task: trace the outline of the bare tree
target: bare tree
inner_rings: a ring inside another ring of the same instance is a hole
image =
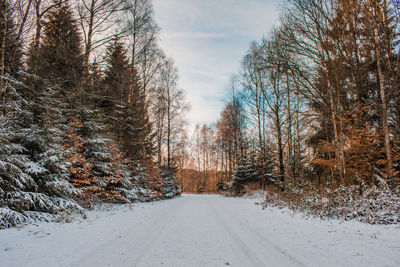
[[[161,65],[154,59],[154,55],[161,55],[155,45],[159,28],[154,21],[152,4],[150,0],[129,0],[124,19],[126,22],[127,39],[129,43],[129,47],[131,54],[131,65],[140,71],[145,93],[147,94],[148,87],[150,80],[154,78],[156,72]],[[154,68],[154,61],[157,67]]]
[[[115,39],[119,38],[127,32],[126,28],[118,31],[115,27],[121,23],[120,17],[122,13],[127,7],[126,0],[79,0],[77,6],[79,18],[79,23],[84,39],[84,54],[83,69],[84,77],[87,76],[89,69],[90,58],[93,51]]]
[[[275,137],[277,141],[278,162],[280,178],[283,183],[285,176],[283,132],[284,116],[283,114],[285,97],[282,84],[283,82],[284,68],[279,40],[276,39],[272,41],[264,40],[262,46],[263,51],[260,55],[262,59],[262,65],[266,72],[266,76],[268,85],[263,88],[262,94],[269,110],[267,113],[271,118],[273,122],[275,133]]]
[[[184,117],[185,113],[189,108],[189,105],[186,103],[184,91],[179,86],[177,82],[178,76],[177,69],[174,65],[173,61],[170,59],[165,61],[160,71],[160,82],[158,92],[160,101],[158,102],[160,111],[160,115],[157,119],[160,121],[156,124],[161,127],[157,129],[159,137],[159,152],[161,153],[162,134],[163,136],[165,134],[164,138],[165,138],[167,154],[166,159],[166,165],[168,169],[172,168],[174,164],[174,150],[179,141],[182,137],[182,133],[184,133],[186,122]]]

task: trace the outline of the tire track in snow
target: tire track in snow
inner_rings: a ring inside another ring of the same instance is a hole
[[[161,235],[167,227],[169,227],[171,222],[178,216],[191,201],[187,201],[185,202],[179,201],[180,205],[178,209],[174,209],[174,212],[172,216],[171,213],[167,220],[165,220],[163,216],[157,221],[159,221],[158,225],[155,230],[150,237],[147,237],[147,239],[143,244],[137,254],[140,255],[134,259],[131,259],[130,265],[125,262],[124,262],[123,266],[128,266],[134,264],[133,266],[142,266],[142,262],[147,256],[151,249],[157,242],[161,237]],[[161,224],[161,227],[157,227],[160,226]]]
[[[251,235],[256,238],[259,242],[272,247],[278,252],[279,252],[287,257],[290,261],[294,263],[298,266],[307,266],[295,257],[288,253],[287,250],[280,247],[268,239],[263,236],[258,232],[247,224],[242,223],[244,222],[239,222],[240,227],[241,226],[249,232],[253,234]]]
[[[240,236],[235,233],[224,220],[222,220],[216,211],[210,205],[210,208],[213,212],[218,222],[221,226],[222,229],[224,229],[232,240],[232,244],[234,245],[234,249],[243,255],[250,264],[251,262],[251,266],[264,266],[264,264],[262,260],[252,251],[240,237]]]
[[[307,266],[283,249],[268,239],[252,228],[240,218],[238,218],[237,213],[231,212],[225,217],[230,218],[231,226],[220,216],[219,212],[226,214],[229,210],[225,208],[217,211],[214,205],[212,205],[208,202],[210,209],[212,210],[216,217],[237,244],[239,244],[239,249],[243,249],[244,254],[248,255],[250,260],[252,260],[254,266],[264,266],[268,263],[259,258],[265,258],[266,254],[270,254],[268,265],[274,266],[283,264],[287,266]],[[246,241],[250,240],[247,244],[250,244],[252,248],[262,247],[266,251],[261,255],[257,255],[260,254],[256,249],[252,250],[246,245]],[[271,261],[277,261],[272,264]],[[217,199],[214,203],[217,203]]]
[[[161,212],[158,212],[156,217],[151,217],[148,221],[143,224],[145,228],[140,232],[135,228],[137,224],[134,225],[125,229],[121,232],[116,232],[112,239],[103,242],[99,244],[94,244],[90,251],[81,255],[80,259],[69,266],[137,266],[142,260],[146,253],[157,240],[164,229],[175,216],[178,211],[182,210],[182,206],[186,206],[188,202],[183,202],[178,199],[174,199],[172,200],[168,200],[163,203],[159,202],[154,202],[158,205],[162,204],[163,208],[157,206],[145,207],[145,209],[154,208],[161,210]],[[126,219],[136,219],[136,210],[132,210],[132,216],[127,217]],[[100,251],[103,256],[101,257],[97,257]],[[170,208],[173,202],[178,204],[173,205],[173,209]],[[117,225],[110,225],[110,227],[118,227],[118,223]],[[134,244],[134,248],[130,247]],[[128,250],[132,248],[132,252]],[[103,260],[107,258],[107,262]],[[119,253],[123,251],[125,253]]]

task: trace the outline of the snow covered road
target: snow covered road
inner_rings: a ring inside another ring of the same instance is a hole
[[[32,225],[18,229],[0,230],[0,266],[195,266],[400,266],[400,230],[398,226],[374,226],[355,222],[323,221],[315,219],[306,219],[299,215],[293,215],[288,211],[274,208],[263,210],[260,206],[254,205],[255,199],[229,198],[213,195],[185,195],[176,199],[154,203],[140,203],[130,207],[120,207],[115,210],[89,213],[89,220],[65,224],[46,224]]]

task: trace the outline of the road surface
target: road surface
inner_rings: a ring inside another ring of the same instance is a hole
[[[64,224],[44,224],[0,231],[0,266],[185,266],[369,266],[380,265],[395,266],[400,264],[399,229],[394,227],[373,226],[357,223],[328,222],[312,219],[305,219],[298,215],[292,215],[287,211],[272,209],[263,210],[259,205],[255,205],[256,199],[229,198],[213,195],[185,195],[176,199],[154,203],[143,203],[128,207],[120,207],[110,211],[91,212],[87,221]]]

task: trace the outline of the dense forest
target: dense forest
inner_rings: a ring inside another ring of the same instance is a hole
[[[57,219],[62,214],[78,213],[100,202],[121,203],[156,200],[176,196],[181,191],[176,178],[177,165],[180,157],[186,122],[184,116],[189,107],[185,99],[185,94],[178,84],[177,70],[172,59],[168,58],[157,44],[159,29],[153,18],[152,1],[143,0],[1,0],[0,5],[0,168],[0,229],[28,221]]]
[[[400,221],[399,187],[400,181],[400,65],[399,34],[400,10],[399,1],[375,0],[370,1],[350,0],[287,0],[284,5],[278,25],[260,41],[254,41],[242,61],[240,72],[233,76],[230,85],[232,93],[218,121],[213,125],[198,125],[191,142],[190,159],[185,162],[179,177],[185,191],[197,192],[222,190],[237,195],[256,189],[265,189],[267,193],[266,205],[283,205],[313,213],[346,218],[361,217],[362,221],[391,223]],[[191,172],[194,178],[187,178]]]

